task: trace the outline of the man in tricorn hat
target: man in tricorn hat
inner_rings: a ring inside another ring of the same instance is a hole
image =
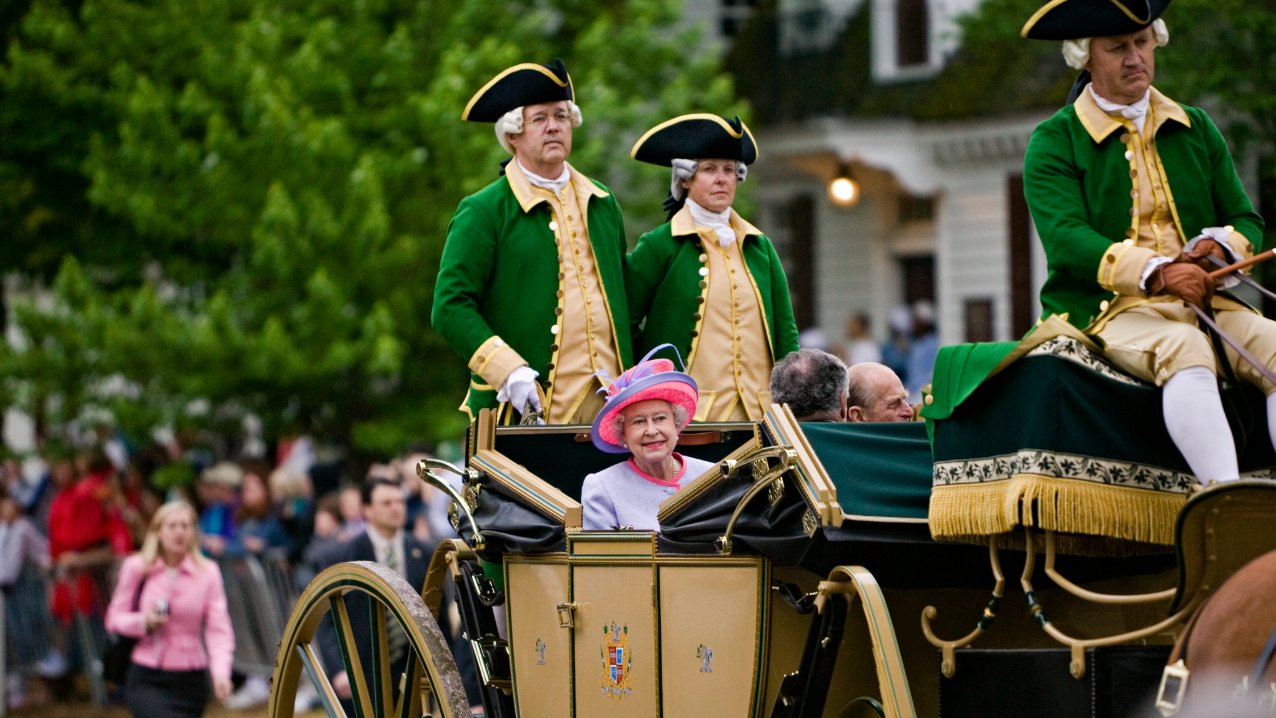
[[[608,189],[568,165],[573,129],[582,123],[570,78],[561,60],[545,65],[522,63],[502,71],[473,96],[462,114],[462,120],[494,123],[497,140],[513,157],[505,164],[502,177],[461,202],[450,224],[437,279],[432,315],[433,326],[467,361],[473,376],[462,410],[472,415],[480,408],[508,405],[515,413],[557,424],[591,422],[601,405],[599,373],[614,377],[631,361],[623,271],[625,240],[620,207]]]
[[[1263,224],[1245,193],[1222,135],[1203,110],[1174,102],[1152,87],[1156,49],[1168,43],[1169,32],[1160,16],[1171,0],[1052,0],[1034,14],[1021,31],[1026,38],[1062,41],[1065,60],[1082,74],[1067,105],[1035,129],[1025,155],[1025,196],[1046,252],[1049,273],[1041,292],[1043,315],[1057,314],[1102,342],[1107,358],[1129,373],[1163,388],[1163,413],[1167,431],[1199,481],[1237,479],[1238,459],[1221,400],[1216,375],[1222,373],[1259,386],[1267,396],[1269,430],[1276,429],[1276,388],[1267,369],[1276,365],[1276,325],[1233,298],[1214,292],[1237,282],[1235,275],[1215,282],[1208,271],[1250,256],[1261,239]],[[1212,316],[1220,330],[1212,339],[1204,330]],[[1243,361],[1231,341],[1245,349],[1252,360]]]

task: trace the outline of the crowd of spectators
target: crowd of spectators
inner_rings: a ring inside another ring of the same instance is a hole
[[[854,310],[847,316],[844,342],[833,341],[820,327],[809,327],[799,335],[799,345],[805,349],[815,349],[835,354],[849,367],[861,364],[881,364],[890,369],[907,390],[907,402],[914,405],[922,401],[922,391],[931,381],[939,345],[936,323],[935,307],[932,302],[924,299],[892,307],[886,317],[887,336],[880,341],[871,334],[871,317],[861,310]]]
[[[341,554],[342,546],[365,531],[359,484],[370,475],[392,479],[403,488],[408,511],[407,531],[430,545],[453,534],[446,518],[447,496],[416,478],[415,466],[422,453],[408,453],[382,463],[352,467],[351,462],[307,465],[287,457],[213,461],[211,452],[172,452],[165,463],[148,454],[131,455],[120,442],[97,442],[72,454],[0,462],[0,578],[6,622],[5,695],[10,709],[49,699],[48,686],[91,671],[99,646],[87,646],[75,622],[86,621],[100,628],[121,561],[140,547],[153,513],[167,501],[186,500],[197,510],[202,553],[216,561],[263,555],[286,562],[295,592]],[[267,699],[267,675],[236,673],[236,691],[225,703],[232,708],[249,708]],[[181,470],[162,469],[172,463],[187,463]]]

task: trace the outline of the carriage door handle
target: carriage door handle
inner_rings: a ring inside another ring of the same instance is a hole
[[[574,628],[574,613],[578,604],[572,602],[557,604],[556,608],[558,613],[558,617],[561,628]]]

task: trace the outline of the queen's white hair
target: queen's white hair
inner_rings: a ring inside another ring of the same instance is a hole
[[[523,114],[524,106],[520,106],[511,110],[495,122],[495,133],[502,147],[511,155],[515,154],[513,146],[509,143],[508,135],[517,135],[523,133]],[[567,100],[571,116],[572,128],[580,127],[582,123],[582,117],[580,109],[573,100]]]
[[[671,195],[678,200],[682,200],[686,194],[686,189],[680,183],[685,180],[691,180],[698,168],[698,160],[675,158],[671,160],[672,173],[671,184]],[[736,177],[738,182],[744,182],[748,172],[748,167],[744,162],[736,161]]]
[[[1093,38],[1063,40],[1061,50],[1065,61],[1069,67],[1078,70],[1084,69],[1088,65],[1090,58],[1090,46]],[[1168,29],[1163,19],[1157,18],[1151,25],[1157,47],[1162,47],[1168,44],[1169,38]]]
[[[676,429],[679,433],[688,425],[690,418],[684,406],[671,402],[666,401],[670,408],[673,415]],[[624,438],[624,416],[625,410],[623,409],[615,413],[612,419],[612,428],[615,436]]]

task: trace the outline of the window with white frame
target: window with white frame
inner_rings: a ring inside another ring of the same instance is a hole
[[[956,17],[976,8],[981,0],[872,0],[872,55],[874,79],[879,82],[899,81],[929,78],[937,74],[960,43]]]

